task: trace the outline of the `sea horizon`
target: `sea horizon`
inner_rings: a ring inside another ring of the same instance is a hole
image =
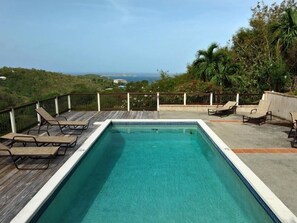
[[[84,72],[74,73],[73,71],[72,75],[85,75],[92,74],[109,78],[114,80],[117,79],[123,79],[127,81],[128,82],[133,82],[147,80],[145,81],[151,82],[156,81],[161,79],[160,74],[161,73],[155,73],[141,72],[137,73],[131,72]]]

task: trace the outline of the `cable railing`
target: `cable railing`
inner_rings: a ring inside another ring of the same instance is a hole
[[[56,97],[52,97],[52,98],[47,99],[40,101],[39,100],[39,105],[36,106],[41,107],[43,107],[46,111],[52,115],[54,115],[58,114],[56,108],[56,99],[57,101]]]
[[[233,94],[213,94],[213,104],[215,105],[224,104],[229,101],[236,101],[236,96]]]
[[[62,95],[57,97],[59,110],[59,113],[63,113],[69,110],[68,97],[69,99],[68,95]]]
[[[97,107],[101,108],[97,110],[107,111],[111,111],[113,110],[122,111],[127,110],[128,106],[128,97],[129,97],[127,93],[101,93],[103,94],[98,94],[99,102],[98,104],[101,104]]]
[[[36,111],[35,113],[36,104],[35,103],[31,103],[29,104],[13,108],[15,120],[16,132],[21,132],[30,128],[34,126],[38,123]]]
[[[10,118],[10,114],[11,110],[9,109],[5,109],[7,110],[0,111],[0,135],[1,135],[8,134],[6,133],[12,132]]]
[[[184,104],[184,93],[160,93],[159,97],[160,103],[161,104]]]
[[[189,105],[209,105],[210,103],[210,94],[208,93],[190,93],[186,94],[186,104]]]
[[[80,111],[92,111],[97,110],[98,106],[97,105],[97,94],[95,93],[91,94],[71,94],[71,110]]]
[[[26,130],[37,124],[40,117],[35,113],[35,108],[44,107],[51,115],[56,116],[65,112],[73,110],[76,111],[124,111],[159,111],[161,105],[177,105],[181,106],[194,105],[209,105],[224,104],[228,101],[235,101],[240,105],[253,105],[258,103],[262,96],[262,94],[224,94],[202,93],[138,93],[132,92],[134,93],[104,93],[82,94],[71,94],[58,96],[28,104],[0,111],[0,135],[1,135],[11,132],[21,132]]]
[[[258,94],[242,94],[239,99],[239,104],[244,105],[255,105],[259,103],[259,101],[261,98],[262,97]],[[260,98],[258,97],[260,96]]]
[[[147,93],[149,94],[143,93],[130,93],[129,95],[129,99],[130,109],[128,110],[139,111],[152,111],[156,110],[157,102],[157,95],[152,93]]]

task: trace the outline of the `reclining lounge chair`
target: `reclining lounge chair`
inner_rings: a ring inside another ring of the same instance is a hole
[[[249,115],[243,115],[243,123],[245,122],[249,122],[249,121],[258,123],[259,125],[266,122],[268,114],[269,115],[271,119],[272,115],[271,111],[269,111],[270,103],[272,103],[268,100],[260,100],[259,104],[258,105],[257,109],[252,109]]]
[[[58,153],[59,147],[11,147],[11,148],[1,143],[0,144],[0,156],[10,156],[12,159],[16,168],[20,170],[38,170],[42,169],[43,170],[48,168],[49,166],[50,159],[54,158],[56,157]],[[25,158],[48,159],[48,160],[45,166],[32,168],[20,167],[18,164],[18,158]]]
[[[208,109],[208,115],[217,114],[222,115],[220,114],[232,113],[236,113],[236,104],[238,104],[234,101],[228,101],[226,104],[221,107],[214,108],[212,109]]]
[[[66,117],[60,116],[61,117],[62,117],[66,120],[59,120],[51,116],[44,108],[41,107],[34,110],[40,115],[41,119],[41,123],[39,123],[39,132],[42,125],[47,124],[47,128],[50,126],[58,126],[63,134],[67,134],[64,132],[64,128],[68,128],[70,130],[77,130],[81,131],[77,134],[81,134],[83,130],[85,130],[87,129],[89,125],[89,121],[68,121]]]
[[[294,138],[292,142],[292,145],[293,147],[297,139],[297,112],[290,112],[292,124],[290,131],[288,135],[288,138],[292,137],[291,136],[291,134],[293,130],[295,131],[294,136]]]
[[[48,135],[44,136],[39,136],[26,134],[14,133],[9,133],[0,137],[0,139],[7,140],[11,141],[9,145],[13,145],[14,143],[18,142],[23,144],[23,146],[26,146],[26,144],[32,144],[32,143],[39,147],[40,146],[45,146],[49,145],[56,146],[65,147],[65,149],[63,153],[58,155],[64,155],[69,147],[74,147],[76,144],[78,137],[70,136],[50,136],[48,132],[47,131]]]

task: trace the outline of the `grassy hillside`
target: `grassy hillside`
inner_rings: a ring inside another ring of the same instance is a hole
[[[7,80],[0,80],[0,110],[13,106],[16,106],[42,99],[48,98],[53,96],[60,95],[72,92],[79,93],[93,93],[113,86],[113,81],[109,79],[95,75],[87,75],[79,76],[67,75],[60,73],[50,72],[42,70],[18,68],[10,68],[4,67],[0,69],[0,76],[5,76]]]

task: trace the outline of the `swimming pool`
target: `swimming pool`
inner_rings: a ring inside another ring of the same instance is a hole
[[[59,171],[53,178],[60,178],[43,200],[37,197],[38,205],[33,201],[35,207],[26,207],[34,210],[28,219],[41,222],[88,222],[96,220],[96,222],[218,222],[268,222],[284,220],[284,213],[288,218],[290,213],[280,204],[271,206],[271,200],[267,200],[264,195],[272,195],[271,190],[261,191],[260,196],[253,185],[258,179],[243,178],[244,169],[237,170],[242,163],[234,163],[235,156],[225,144],[201,121],[146,121],[108,121],[103,124],[77,152],[69,159],[63,171]],[[278,199],[273,199],[272,203],[278,203]]]

